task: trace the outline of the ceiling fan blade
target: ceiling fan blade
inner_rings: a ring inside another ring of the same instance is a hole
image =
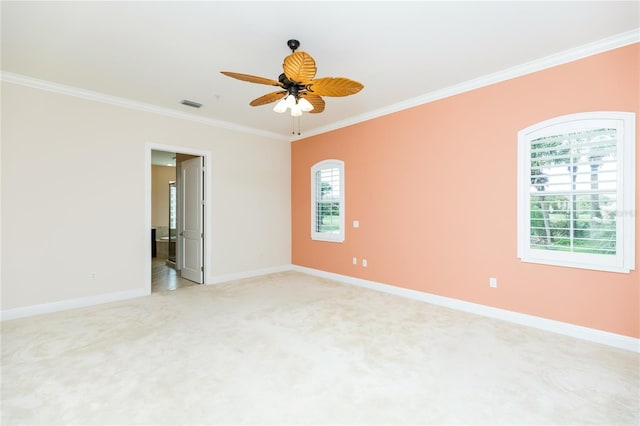
[[[276,86],[283,86],[279,81],[262,77],[239,73],[223,71],[221,71],[222,74],[230,77],[244,81],[261,84]]]
[[[273,92],[262,96],[253,100],[250,103],[251,106],[258,106],[267,104],[278,100],[286,96],[289,93],[286,91],[280,91],[276,92]]]
[[[324,111],[325,107],[325,101],[319,96],[315,94],[312,94],[308,92],[299,92],[300,97],[304,98],[311,103],[314,108],[308,113],[320,113]]]
[[[288,56],[284,60],[283,67],[285,76],[291,81],[301,84],[306,84],[312,81],[315,76],[317,70],[315,62],[311,56],[305,52],[299,51],[300,52],[295,52]]]
[[[359,92],[364,86],[360,83],[356,81],[341,77],[326,77],[310,81],[306,86],[307,89],[314,94],[321,96],[326,96],[339,97],[351,95]]]

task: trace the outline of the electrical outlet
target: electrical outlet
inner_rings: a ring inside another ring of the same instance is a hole
[[[94,280],[96,280],[96,272],[90,272],[89,275],[89,279],[93,281]]]
[[[353,257],[352,260],[353,265],[357,265],[357,258],[355,257]]]
[[[492,288],[497,288],[497,278],[491,277],[489,279],[489,286]]]
[[[362,259],[362,266],[366,268],[368,264],[367,260],[366,259]]]

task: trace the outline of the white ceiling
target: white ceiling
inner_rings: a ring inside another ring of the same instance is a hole
[[[560,52],[640,28],[639,1],[501,2],[330,2],[326,1],[194,2],[59,2],[1,1],[2,71],[80,88],[284,136],[291,134],[292,117],[272,112],[272,105],[249,107],[249,101],[275,88],[236,80],[221,75],[219,71],[234,71],[276,79],[282,71],[282,59],[291,52],[285,42],[293,37],[301,41],[300,49],[315,57],[319,77],[342,76],[357,80],[366,86],[359,94],[343,98],[326,98],[326,112],[304,115],[301,122],[303,134],[326,129],[346,121],[353,121],[393,105]],[[204,104],[199,111],[179,104],[184,98]]]

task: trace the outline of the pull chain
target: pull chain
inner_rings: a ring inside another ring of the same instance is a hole
[[[294,135],[296,134],[295,127],[296,121],[296,117],[292,117],[292,135]],[[297,135],[301,135],[301,134],[300,127],[301,129],[300,120],[300,116],[298,116],[298,128]]]

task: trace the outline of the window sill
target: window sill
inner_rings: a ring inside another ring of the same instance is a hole
[[[531,263],[550,266],[566,267],[587,270],[591,270],[608,272],[621,273],[629,273],[635,268],[622,267],[607,265],[583,264],[581,263],[558,261],[544,259],[528,258],[521,258],[520,261],[527,263]]]
[[[344,242],[344,237],[342,236],[336,236],[330,237],[332,236],[318,235],[312,235],[311,238],[314,241],[318,241],[331,242],[340,243]]]

